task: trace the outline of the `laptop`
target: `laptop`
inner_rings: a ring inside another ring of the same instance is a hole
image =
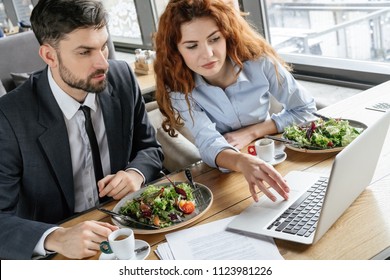
[[[291,171],[285,177],[290,187],[289,199],[285,202],[274,190],[270,189],[279,199],[274,203],[264,195],[235,218],[228,225],[226,229],[237,232],[241,232],[252,235],[264,235],[305,244],[313,244],[319,240],[370,183],[373,177],[390,124],[390,112],[386,112],[377,122],[368,128],[345,148],[335,157],[329,177],[314,173],[302,171]]]

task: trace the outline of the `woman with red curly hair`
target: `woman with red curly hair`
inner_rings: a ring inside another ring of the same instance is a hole
[[[270,184],[283,198],[288,199],[288,186],[280,174],[269,164],[256,157],[238,151],[257,138],[283,131],[284,127],[293,123],[301,123],[312,117],[311,112],[316,110],[314,99],[301,87],[289,72],[289,68],[265,39],[252,28],[232,5],[228,5],[221,0],[171,0],[160,18],[156,39],[156,57],[154,65],[156,76],[156,98],[164,118],[162,127],[172,137],[176,135],[175,130],[184,124],[191,131],[204,162],[223,171],[228,170],[242,172],[248,182],[252,197],[257,201],[256,188],[264,192],[273,202],[277,198],[267,189],[266,184]],[[283,104],[283,110],[277,114],[269,115],[270,95]]]

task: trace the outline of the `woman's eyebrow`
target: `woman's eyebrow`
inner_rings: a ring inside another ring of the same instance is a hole
[[[182,44],[191,43],[196,43],[199,41],[193,40],[186,40],[188,41],[183,41]],[[208,38],[212,37],[215,33],[219,32],[219,30],[218,30],[213,31],[211,34],[210,34],[206,37]]]

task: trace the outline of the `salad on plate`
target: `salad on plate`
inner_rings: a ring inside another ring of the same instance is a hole
[[[321,118],[299,126],[295,124],[287,127],[284,130],[283,137],[290,140],[297,142],[303,146],[310,146],[317,147],[321,149],[332,149],[346,146],[359,136],[364,129],[352,126],[348,120],[331,118],[327,120]]]
[[[160,186],[150,185],[144,190],[140,196],[127,201],[120,207],[119,212],[120,214],[127,215],[141,222],[141,223],[150,224],[163,228],[168,227],[176,223],[180,223],[186,216],[192,214],[195,210],[195,202],[191,187],[186,182],[173,185],[166,185]]]

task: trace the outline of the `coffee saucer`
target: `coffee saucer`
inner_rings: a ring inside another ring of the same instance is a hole
[[[149,255],[151,248],[150,250],[150,245],[145,241],[137,239],[135,239],[135,248],[137,249],[145,246],[149,247],[147,249],[135,255],[133,258],[129,259],[130,260],[143,260]],[[117,259],[114,253],[110,254],[101,253],[99,260],[117,260]]]
[[[278,152],[275,154],[279,155],[279,154],[283,155],[279,157],[276,159],[271,160],[273,161],[268,162],[266,162],[274,166],[281,163],[286,160],[287,156],[288,155],[284,152]]]

